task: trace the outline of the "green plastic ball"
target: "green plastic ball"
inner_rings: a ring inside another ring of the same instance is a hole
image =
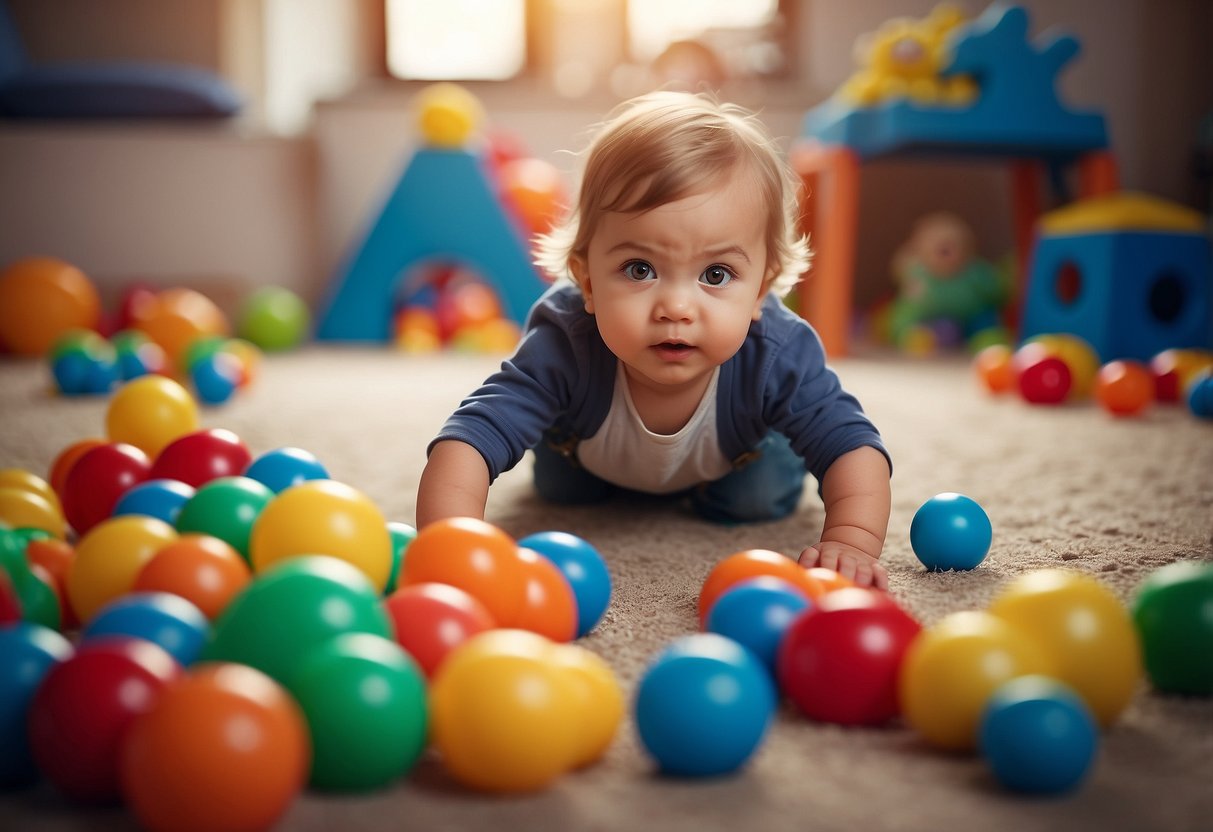
[[[281,287],[265,287],[248,298],[241,310],[238,327],[239,335],[267,352],[287,350],[298,346],[308,334],[311,316],[308,307],[296,293]]]
[[[1133,618],[1141,638],[1146,670],[1155,687],[1167,693],[1213,695],[1213,564],[1190,561],[1182,561],[1162,567],[1150,574],[1138,589],[1133,605]]]
[[[285,686],[300,662],[318,645],[335,636],[350,633],[367,633],[387,638],[393,638],[393,628],[376,589],[357,568],[341,560],[326,556],[302,556],[279,563],[257,576],[249,586],[231,601],[215,624],[212,639],[203,651],[203,660],[240,662],[259,669]]]
[[[365,791],[385,787],[411,770],[425,747],[427,732],[427,707],[424,677],[415,662],[394,640],[367,634],[340,635],[314,647],[300,660],[287,686],[304,711],[310,730],[313,752],[310,785],[318,789],[348,792]]]
[[[384,593],[386,596],[398,588],[398,580],[405,552],[417,534],[416,528],[403,522],[393,521],[387,524],[392,546],[392,565]]]
[[[203,485],[182,507],[175,524],[179,533],[203,533],[219,538],[231,546],[249,562],[249,542],[252,528],[262,511],[275,495],[269,488],[260,482],[247,477],[239,476],[215,479]]]

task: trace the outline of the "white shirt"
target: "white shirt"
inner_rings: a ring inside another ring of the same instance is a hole
[[[625,488],[656,494],[674,493],[703,482],[719,479],[733,468],[719,448],[716,417],[716,394],[720,368],[715,369],[705,392],[695,411],[686,424],[675,434],[655,434],[645,426],[634,405],[623,367],[617,366],[614,389],[609,411],[599,430],[591,437],[580,442],[577,451],[578,459],[584,468],[602,479]]]

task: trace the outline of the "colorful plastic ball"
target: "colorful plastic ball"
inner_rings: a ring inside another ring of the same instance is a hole
[[[1153,402],[1155,382],[1148,368],[1140,362],[1123,360],[1115,360],[1107,363],[1099,369],[1095,383],[1095,397],[1104,410],[1116,416],[1130,416],[1139,414]]]
[[[195,488],[179,481],[170,479],[152,479],[143,481],[129,489],[120,497],[113,510],[112,516],[139,515],[154,517],[174,526],[182,507],[197,493]]]
[[[163,373],[168,369],[167,358],[162,348],[153,342],[141,331],[129,329],[117,333],[111,338],[116,354],[120,379],[124,381],[130,381],[147,375]]]
[[[1155,382],[1155,399],[1161,403],[1173,403],[1182,401],[1194,376],[1203,371],[1213,369],[1213,352],[1193,349],[1169,349],[1159,353],[1152,358],[1149,366]]]
[[[85,453],[95,447],[106,444],[105,440],[98,438],[87,438],[73,443],[62,449],[53,460],[48,475],[48,481],[57,496],[62,501],[65,489],[67,475],[76,462]]]
[[[190,368],[190,378],[200,401],[208,405],[218,405],[227,402],[241,384],[241,369],[239,361],[233,356],[224,352],[218,352],[203,358]]]
[[[1034,404],[1060,404],[1066,400],[1072,388],[1072,373],[1061,358],[1054,356],[1047,356],[1018,367],[1017,380],[1020,395],[1028,402]]]
[[[418,120],[418,127],[427,144],[435,147],[460,148],[465,147],[484,120],[483,107],[477,98],[464,87],[451,83],[443,82],[428,86],[419,92],[414,105]]]
[[[175,524],[180,533],[200,533],[213,536],[227,543],[251,563],[251,541],[252,531],[261,514],[274,498],[274,494],[260,482],[243,476],[231,476],[213,480],[201,486],[193,497],[181,508]],[[317,554],[325,554],[317,549]]]
[[[66,596],[67,578],[75,558],[75,548],[63,540],[49,538],[44,540],[30,540],[26,545],[25,554],[31,570],[37,567],[43,570],[54,586],[59,601],[60,627],[64,632],[78,628],[79,623]]]
[[[861,587],[831,591],[790,625],[778,654],[778,676],[780,687],[806,716],[817,720],[847,725],[881,725],[899,714],[898,691],[899,673],[907,648],[921,630],[919,623],[882,592]]]
[[[551,656],[555,646],[542,636],[522,630],[499,629],[477,635],[453,651],[437,672],[430,688],[431,737],[446,770],[460,783],[478,790],[501,793],[529,792],[543,788],[574,765],[579,753],[582,696],[570,674]]]
[[[454,586],[438,583],[419,583],[399,588],[385,598],[384,605],[393,622],[396,640],[416,661],[427,678],[432,678],[450,652],[479,633],[494,629],[497,625],[485,607],[470,594]]]
[[[63,538],[66,534],[66,523],[56,498],[53,503],[44,496],[36,492],[13,486],[0,486],[0,522],[10,528],[33,528],[42,529],[52,536]]]
[[[227,606],[251,581],[251,571],[245,559],[227,543],[215,537],[203,534],[182,534],[177,540],[163,547],[140,569],[132,587],[134,592],[160,592],[171,593],[192,602],[211,622],[217,619]]]
[[[648,665],[639,683],[634,705],[635,724],[644,747],[663,772],[676,776],[701,777],[729,774],[744,765],[759,746],[773,717],[777,695],[770,675],[756,655],[730,639],[711,633],[699,633],[674,640]]]
[[[94,285],[81,270],[63,261],[47,257],[32,257],[12,262],[0,272],[0,345],[19,355],[38,356],[45,354],[62,334],[74,328],[95,330],[101,318],[100,298]]]
[[[789,628],[799,615],[810,607],[811,603],[802,591],[782,579],[765,576],[737,582],[719,597],[709,613],[705,625],[706,630],[734,640],[751,650],[775,676],[779,649]]]
[[[1004,344],[994,344],[981,349],[973,358],[973,368],[980,381],[988,392],[999,394],[1014,390],[1016,386],[1016,378],[1012,363],[1012,353],[1010,348]]]
[[[561,572],[574,592],[577,609],[577,624],[576,637],[580,638],[590,632],[601,620],[609,605],[612,589],[612,581],[605,562],[601,555],[593,546],[583,539],[567,532],[546,531],[526,536],[518,541],[518,546],[534,551],[551,561]]]
[[[392,626],[378,593],[362,572],[345,562],[331,557],[314,556],[295,558],[279,564],[259,575],[231,601],[214,625],[213,636],[203,653],[203,660],[234,661],[256,667],[280,682],[286,682],[301,659],[317,645],[336,635],[358,632],[392,638]]]
[[[452,337],[451,346],[454,350],[482,354],[508,354],[516,348],[521,336],[521,329],[514,321],[503,318],[498,318],[479,324],[460,328]]]
[[[209,358],[222,351],[228,339],[224,336],[217,335],[199,337],[191,341],[186,348],[180,358],[179,363],[175,369],[183,375],[190,373],[196,365],[205,359]]]
[[[246,340],[240,338],[226,339],[224,353],[235,358],[240,368],[240,376],[239,387],[246,387],[253,383],[259,375],[263,355],[260,348]]]
[[[114,600],[102,607],[83,629],[80,636],[81,643],[109,636],[122,636],[145,639],[162,647],[182,666],[189,666],[197,660],[208,637],[210,629],[208,620],[193,603],[176,595],[160,592],[132,592]]]
[[[456,517],[435,521],[422,528],[410,545],[401,570],[400,586],[431,582],[444,583],[459,587],[482,603],[499,626],[507,626],[517,615],[525,589],[525,577],[519,561],[517,543],[502,530],[485,521],[466,517]]]
[[[143,639],[111,637],[80,645],[73,655],[51,667],[35,693],[29,711],[29,742],[38,768],[51,783],[67,796],[80,801],[109,801],[119,796],[119,753],[127,730],[152,708],[162,690],[180,677],[181,669],[175,660],[159,646]]]
[[[392,593],[398,588],[399,578],[402,564],[408,547],[415,538],[417,533],[416,528],[409,524],[397,521],[388,521],[387,527],[391,541],[392,553],[392,567],[384,591],[385,595]]]
[[[9,571],[0,568],[0,626],[23,622],[23,613],[20,600],[16,593]]]
[[[150,375],[129,382],[121,387],[110,402],[106,416],[106,433],[113,442],[125,442],[139,448],[154,459],[164,448],[177,439],[198,430],[199,416],[196,401],[182,385],[164,376]]]
[[[73,465],[67,477],[62,496],[64,514],[71,527],[80,535],[86,535],[93,527],[112,516],[113,510],[121,496],[137,484],[149,479],[151,466],[147,456],[140,448],[124,443],[108,443],[90,449]]]
[[[1062,794],[1076,789],[1090,771],[1099,747],[1099,728],[1082,699],[1068,686],[1046,676],[1023,676],[1007,682],[994,691],[984,711],[979,729],[979,747],[997,780],[1005,787],[1020,793],[1044,795]]]
[[[226,316],[208,297],[194,290],[185,288],[174,288],[158,292],[153,300],[141,313],[136,325],[164,350],[171,365],[179,368],[185,352],[193,341],[201,337],[212,336],[228,336],[230,329]]]
[[[805,570],[807,576],[817,582],[821,589],[820,595],[811,597],[819,597],[834,590],[855,587],[854,582],[832,569],[821,567],[810,567]]]
[[[341,559],[358,568],[381,593],[386,586],[392,563],[391,542],[384,517],[373,501],[352,487],[332,480],[312,480],[285,490],[265,506],[253,526],[248,545],[249,558],[255,572],[260,572],[283,560],[303,555],[319,554]]]
[[[61,630],[64,618],[58,587],[53,577],[40,567],[30,566],[22,570],[10,569],[8,573],[12,582],[12,586],[21,607],[23,620],[43,626],[53,630]]]
[[[0,627],[0,789],[30,785],[37,780],[38,774],[31,752],[27,731],[30,705],[35,692],[50,669],[73,654],[73,647],[67,639],[54,630],[33,623],[15,623]]]
[[[755,549],[742,551],[729,556],[716,564],[705,579],[698,601],[699,624],[702,628],[716,599],[729,588],[740,581],[765,575],[781,578],[800,589],[812,600],[825,593],[823,587],[814,579],[794,560],[779,553],[768,550]]]
[[[992,693],[1010,679],[1027,674],[1052,674],[1053,663],[1032,638],[998,617],[985,612],[965,611],[951,614],[918,635],[909,646],[904,656],[898,682],[899,701],[904,721],[932,745],[943,749],[963,751],[975,749],[980,718]]]
[[[946,492],[931,497],[917,510],[912,520],[910,531],[911,546],[917,557],[929,571],[966,570],[973,569],[984,560],[992,541],[992,527],[987,514],[977,502],[961,494]]]
[[[1142,678],[1141,647],[1129,613],[1112,592],[1089,575],[1057,569],[1045,569],[1020,576],[999,592],[989,605],[989,612],[1007,622],[1034,641],[1055,667],[1054,676],[1075,689],[1084,699],[1101,725],[1110,726],[1131,701]]]
[[[575,596],[569,583],[555,564],[533,551],[519,547],[517,556],[524,583],[523,593],[513,619],[508,622],[508,626],[535,632],[557,642],[567,642],[576,637],[578,616]]]
[[[318,789],[345,792],[365,791],[385,787],[412,769],[426,744],[428,719],[425,680],[413,659],[392,639],[366,634],[348,634],[334,637],[320,644],[303,657],[289,679],[288,688],[306,715],[313,751],[309,785]]]
[[[329,475],[325,467],[314,454],[300,448],[292,447],[282,447],[268,451],[253,459],[244,473],[245,476],[259,481],[275,493],[279,493],[290,487],[310,480],[329,479]]]
[[[306,723],[298,705],[284,689],[256,669],[236,664],[219,663],[201,666],[162,690],[153,706],[131,725],[120,752],[121,794],[143,828],[159,832],[240,832],[273,827],[304,788],[310,764],[310,742]]]
[[[561,172],[549,162],[536,158],[522,158],[505,162],[497,168],[497,178],[504,200],[520,221],[526,238],[549,232],[562,215],[569,201]]]
[[[66,395],[108,394],[119,380],[120,370],[117,354],[113,347],[97,333],[90,331],[72,331],[58,341],[52,351],[51,364],[51,373],[59,392]]]
[[[451,338],[462,329],[475,327],[500,317],[502,313],[501,303],[493,289],[479,279],[469,278],[451,285],[439,294],[436,305],[435,314],[440,331],[445,338]]]
[[[152,465],[150,477],[175,479],[197,488],[215,479],[241,475],[251,461],[251,455],[247,447],[239,437],[230,430],[218,428],[192,432],[175,439],[159,453]]]
[[[442,341],[436,316],[432,310],[420,307],[404,307],[394,319],[395,344],[402,350],[408,353],[427,353],[441,349]]]
[[[578,740],[572,765],[573,769],[583,767],[598,760],[607,750],[614,739],[625,712],[625,700],[618,681],[609,664],[598,655],[578,645],[566,644],[553,646],[551,657],[555,665],[563,671],[577,693],[579,718],[578,723]]]
[[[87,624],[94,614],[109,602],[130,591],[139,572],[162,548],[178,539],[173,527],[155,518],[136,515],[129,515],[103,521],[78,541],[67,583],[68,597],[74,612],[80,621]]]
[[[311,319],[309,308],[297,294],[286,288],[273,286],[257,290],[244,303],[238,316],[238,332],[240,336],[263,350],[270,352],[288,350],[296,347],[307,337]]]
[[[1188,388],[1187,403],[1190,412],[1196,417],[1207,420],[1213,419],[1213,374],[1205,373],[1203,375],[1196,377]]]
[[[1100,363],[1099,356],[1089,342],[1078,336],[1066,333],[1051,333],[1034,336],[1028,342],[1042,344],[1049,354],[1061,359],[1067,366],[1072,382],[1067,398],[1074,399],[1084,399],[1092,393]]]
[[[1163,692],[1207,696],[1213,693],[1213,564],[1181,560],[1153,571],[1137,589],[1132,607],[1132,615],[1142,643],[1145,668],[1154,687]]]

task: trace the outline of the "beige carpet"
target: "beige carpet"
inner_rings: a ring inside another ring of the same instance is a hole
[[[1081,791],[1063,798],[1028,800],[997,788],[978,757],[945,755],[925,747],[908,728],[846,729],[812,723],[785,709],[748,767],[734,777],[698,782],[657,776],[627,719],[603,762],[530,797],[488,798],[461,789],[429,758],[394,789],[358,797],[303,796],[281,824],[290,830],[604,829],[857,830],[1192,830],[1213,828],[1213,701],[1159,696],[1145,687],[1104,741],[1095,770]],[[884,433],[895,461],[893,510],[885,556],[894,596],[927,626],[952,611],[981,608],[1012,577],[1037,568],[1062,566],[1091,573],[1126,601],[1150,570],[1180,558],[1213,558],[1213,423],[1201,423],[1181,408],[1158,408],[1140,420],[1114,420],[1092,405],[1045,409],[982,395],[962,359],[924,361],[874,355],[844,360],[837,368]],[[496,365],[485,357],[407,357],[387,351],[314,349],[268,360],[260,382],[228,405],[205,412],[205,425],[234,429],[256,453],[288,444],[320,455],[333,475],[372,496],[389,518],[412,522],[415,489],[427,441],[456,402]],[[570,530],[595,543],[610,564],[616,592],[604,623],[582,643],[608,659],[630,695],[649,657],[672,639],[694,631],[697,591],[713,563],[742,548],[770,548],[793,554],[817,538],[822,509],[811,493],[794,520],[728,529],[705,524],[668,506],[637,502],[559,511],[535,501],[526,464],[503,477],[492,492],[488,518],[518,536],[546,529]],[[0,467],[20,466],[44,473],[56,452],[71,441],[103,432],[104,400],[50,398],[44,365],[0,362]],[[941,490],[965,492],[986,507],[996,532],[988,560],[971,573],[927,574],[913,557],[907,534],[914,510]],[[121,809],[80,811],[46,788],[0,798],[0,829],[127,829],[134,825]]]

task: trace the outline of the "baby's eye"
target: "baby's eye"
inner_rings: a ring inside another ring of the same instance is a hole
[[[636,281],[645,281],[655,278],[655,271],[651,265],[644,261],[635,260],[624,264],[622,271],[629,278]]]
[[[715,286],[724,286],[736,277],[729,268],[718,264],[707,267],[700,277],[700,281],[708,285]]]

